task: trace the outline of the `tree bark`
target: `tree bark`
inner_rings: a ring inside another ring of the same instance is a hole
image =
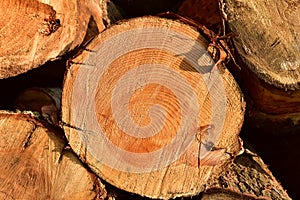
[[[21,0],[5,0],[0,2],[0,44],[1,48],[0,53],[0,79],[15,76],[37,67],[48,61],[59,59],[64,55],[82,45],[104,29],[103,18],[110,24],[108,13],[107,1],[103,0],[99,2],[94,0],[90,1],[48,1],[44,2],[36,0],[23,1]]]
[[[242,147],[238,136],[243,120],[245,105],[240,91],[232,76],[223,65],[214,66],[214,62],[207,51],[208,43],[195,29],[178,21],[154,17],[144,17],[124,21],[111,27],[100,34],[88,47],[89,51],[84,51],[81,55],[74,59],[65,77],[62,100],[62,118],[66,135],[70,145],[76,154],[89,165],[96,174],[117,187],[128,191],[153,198],[171,198],[196,194],[202,191],[208,180],[215,172],[215,166],[222,167],[241,151]]]
[[[300,13],[299,15],[300,2],[292,0],[264,1],[225,0],[225,5],[224,16],[230,30],[239,36],[232,38],[236,52],[236,59],[241,68],[241,82],[240,86],[244,89],[247,100],[248,110],[247,117],[244,124],[244,138],[248,139],[252,146],[256,148],[260,154],[270,166],[270,168],[282,182],[292,198],[300,198],[297,187],[298,177],[299,159],[294,159],[299,157],[297,148],[295,144],[299,142],[300,122],[300,53],[300,36]]]
[[[253,100],[256,107],[261,111],[267,114],[278,115],[276,114],[300,113],[300,53],[300,36],[300,16],[299,14],[300,2],[292,0],[282,0],[274,2],[265,1],[225,0],[226,7],[225,11],[229,27],[232,32],[240,36],[234,38],[234,44],[237,52],[240,58],[243,77],[242,78],[243,84],[250,96]]]
[[[259,156],[247,149],[246,149],[244,153],[236,158],[236,159],[225,168],[221,168],[220,173],[216,176],[211,177],[205,192],[203,194],[201,199],[205,200],[216,199],[229,199],[227,200],[247,199],[251,200],[258,199],[264,200],[275,199],[291,199],[283,188],[280,184],[275,178]]]
[[[87,199],[104,198],[106,194],[104,187],[98,178],[87,170],[73,153],[67,149],[65,140],[61,138],[64,135],[60,131],[45,127],[42,123],[34,119],[33,114],[12,113],[1,111],[0,116],[0,133],[1,137],[0,144],[0,195],[1,199]]]

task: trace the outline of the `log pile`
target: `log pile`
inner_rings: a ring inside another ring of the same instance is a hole
[[[0,159],[3,164],[0,168],[0,196],[4,199],[140,199],[147,197],[153,199],[167,199],[181,197],[196,199],[291,199],[281,185],[260,157],[264,152],[255,152],[251,146],[261,150],[263,140],[258,132],[268,130],[267,138],[271,140],[278,135],[298,135],[300,118],[299,75],[300,71],[299,48],[299,2],[282,0],[276,3],[266,1],[222,0],[156,1],[57,1],[43,2],[36,0],[25,1],[15,0],[5,0],[0,3],[0,90],[1,94],[0,107]],[[157,13],[170,10],[177,13]],[[291,191],[296,198],[298,193]]]

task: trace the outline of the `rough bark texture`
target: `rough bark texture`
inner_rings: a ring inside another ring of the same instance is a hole
[[[234,44],[242,62],[241,64],[243,75],[243,82],[255,104],[263,113],[273,114],[300,113],[300,70],[300,36],[300,17],[299,13],[300,9],[300,2],[292,0],[282,0],[274,2],[267,1],[225,0],[226,7],[225,11],[230,30],[239,36],[234,38]]]
[[[80,56],[73,60],[73,64],[66,74],[62,100],[62,117],[67,138],[73,149],[92,169],[98,175],[119,188],[153,198],[166,198],[196,194],[203,190],[208,178],[214,173],[214,166],[224,164],[241,150],[238,135],[243,121],[244,103],[240,90],[230,73],[219,64],[219,71],[207,51],[208,43],[195,29],[177,21],[153,17],[145,17],[124,21],[111,27],[99,35],[88,47],[89,51],[84,51]]]
[[[201,199],[209,200],[210,199],[290,199],[288,195],[277,180],[274,177],[268,168],[257,154],[253,153],[247,149],[244,153],[236,158],[233,163],[229,164],[226,168],[222,168],[220,174],[211,177],[207,187],[206,191]]]
[[[109,23],[108,8],[112,9],[111,2],[107,8],[107,1],[77,1],[73,0],[69,1],[57,1],[53,0],[42,2],[44,1],[32,0],[27,1],[17,0],[5,0],[0,2],[0,44],[1,48],[0,53],[0,78],[6,78],[20,74],[37,67],[48,61],[55,60],[78,47],[104,29],[103,18]],[[87,27],[91,22],[96,22],[96,27]]]
[[[244,137],[250,141],[252,146],[256,148],[267,163],[270,164],[270,168],[277,178],[282,181],[292,198],[299,199],[299,193],[297,187],[299,176],[298,169],[300,165],[299,158],[299,151],[296,150],[299,140],[300,124],[300,67],[300,23],[300,2],[292,0],[268,1],[264,1],[225,0],[225,11],[227,15],[228,28],[233,32],[239,36],[234,38],[234,45],[236,49],[236,58],[241,68],[241,86],[246,94],[248,105],[248,114],[244,126]]]
[[[259,154],[269,166],[270,169],[276,177],[282,184],[292,199],[298,199],[300,194],[297,185],[300,175],[299,171],[300,165],[300,152],[296,150],[300,141],[300,128],[299,123],[300,117],[298,113],[292,114],[269,115],[253,109],[249,113],[249,117],[247,117],[245,125],[244,124],[243,138],[246,138],[257,151]]]
[[[78,159],[75,154],[65,148],[67,143],[61,138],[63,135],[60,131],[47,128],[38,121],[33,118],[34,116],[30,114],[21,114],[2,112],[0,114],[0,160],[1,164],[0,169],[0,199],[94,199],[102,196],[104,198],[106,194],[103,186],[99,179],[85,168]]]

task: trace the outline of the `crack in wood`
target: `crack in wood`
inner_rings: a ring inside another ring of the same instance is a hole
[[[85,130],[81,128],[74,126],[65,122],[61,121],[60,123],[59,121],[59,125],[62,129],[64,126],[75,130],[80,131],[84,133],[87,133],[96,134],[96,132],[91,130]]]
[[[69,70],[71,68],[73,64],[84,66],[90,67],[94,67],[95,69],[96,65],[89,64],[81,62],[67,61],[67,65]]]
[[[23,150],[24,150],[30,146],[30,141],[34,132],[35,132],[38,127],[38,125],[33,122],[29,122],[34,125],[33,126],[33,127],[29,133],[29,134],[25,141],[23,145]]]
[[[280,38],[276,38],[274,42],[269,46],[273,48],[276,47],[279,43],[280,45],[281,40],[280,42]]]

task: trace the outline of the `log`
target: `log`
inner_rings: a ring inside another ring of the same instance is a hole
[[[273,115],[264,113],[252,107],[250,111],[249,109],[247,121],[248,122],[244,125],[247,127],[247,131],[249,131],[253,136],[258,138],[260,137],[259,133],[264,133],[267,137],[271,137],[282,136],[280,137],[297,135],[300,131],[300,117],[299,113],[292,113]]]
[[[62,132],[44,126],[40,121],[36,120],[32,114],[12,113],[1,111],[0,114],[0,179],[0,198],[5,199],[93,199],[97,198],[104,199],[106,194],[104,187],[98,178],[87,170],[78,159],[73,152],[69,151],[66,147],[66,141],[62,138]]]
[[[238,135],[243,121],[245,105],[241,92],[233,77],[220,62],[217,66],[207,51],[209,42],[194,28],[177,20],[166,19],[157,17],[143,17],[120,22],[112,26],[103,32],[91,42],[86,51],[73,60],[65,76],[62,99],[62,121],[64,130],[69,143],[73,150],[97,175],[118,188],[144,196],[155,198],[170,198],[194,195],[204,190],[209,178],[214,175],[216,166],[220,168],[224,167],[243,149]]]
[[[263,0],[264,1],[226,0],[225,5],[224,16],[228,23],[228,28],[234,33],[240,35],[233,39],[236,52],[240,58],[239,64],[242,70],[242,82],[243,86],[253,101],[255,107],[264,113],[273,115],[293,113],[300,113],[300,60],[300,41],[299,37],[300,31],[300,2],[295,0],[282,0],[274,2]]]
[[[295,158],[299,157],[298,151],[296,145],[299,141],[300,123],[300,67],[300,48],[299,44],[300,24],[300,13],[299,15],[300,2],[292,0],[264,1],[225,0],[224,2],[224,19],[227,20],[228,29],[239,36],[233,39],[237,61],[241,68],[241,83],[240,85],[245,93],[248,109],[247,116],[244,125],[244,138],[248,139],[252,146],[256,148],[260,154],[270,166],[271,170],[284,185],[293,199],[299,199],[299,194],[297,186],[297,175],[299,166],[299,162]]]
[[[260,157],[252,150],[250,151],[245,144],[245,149],[244,153],[238,156],[224,168],[224,167],[219,168],[216,166],[220,171],[213,176],[211,176],[203,192],[198,195],[192,197],[180,198],[183,200],[237,200],[243,199],[250,200],[265,200],[276,199],[289,200],[291,199],[287,193],[273,175],[267,166]],[[106,187],[108,198],[121,199],[147,200],[150,198],[143,198],[137,195],[119,190],[113,187]]]
[[[103,0],[99,2],[94,0],[90,1],[51,1],[47,4],[37,0],[21,1],[23,0],[3,0],[0,4],[0,47],[0,79],[11,77],[26,72],[31,69],[36,68],[47,62],[59,59],[66,54],[83,45],[97,34],[104,29],[103,19],[110,23],[108,15],[108,5],[106,0]]]
[[[292,199],[299,199],[298,180],[299,180],[298,171],[300,167],[300,163],[298,158],[300,157],[300,152],[296,150],[300,141],[300,134],[299,136],[300,128],[296,127],[291,128],[291,125],[285,124],[282,123],[278,125],[278,121],[274,121],[272,124],[267,124],[273,121],[272,117],[266,120],[267,116],[253,116],[250,122],[244,124],[245,131],[244,129],[243,133],[244,137],[253,146],[268,165],[270,169],[274,175],[281,183],[287,191],[289,195]],[[255,121],[253,123],[253,119],[261,119],[261,122]],[[274,129],[266,129],[273,124]],[[253,126],[254,123],[257,126]]]
[[[262,200],[279,199],[286,200],[291,199],[281,185],[275,178],[259,156],[248,149],[245,149],[245,152],[239,156],[231,163],[228,166],[224,171],[223,168],[218,176],[212,176],[207,187],[206,186],[206,191],[202,195],[201,200],[222,200],[227,199],[233,200],[244,199],[255,200],[259,199]]]

